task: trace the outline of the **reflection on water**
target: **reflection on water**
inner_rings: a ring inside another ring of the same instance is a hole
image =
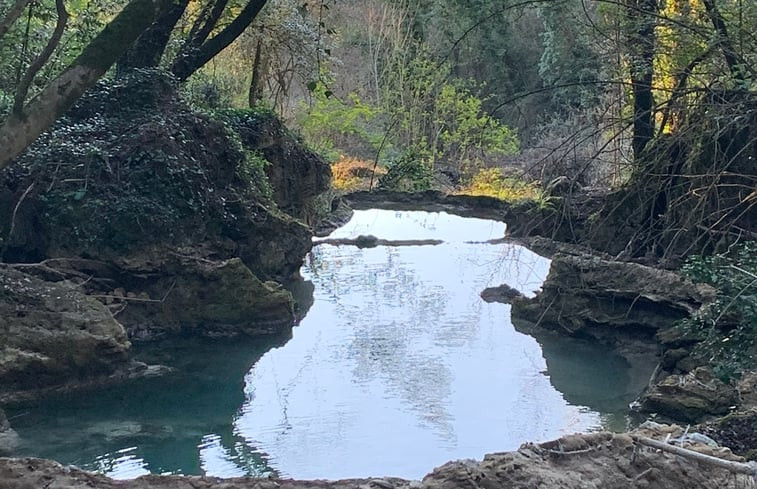
[[[527,440],[544,440],[574,431],[598,429],[624,409],[629,392],[628,365],[618,357],[587,344],[561,339],[540,344],[532,337],[517,331],[509,321],[509,305],[483,303],[478,294],[486,287],[505,283],[530,295],[538,289],[548,270],[548,261],[517,245],[469,243],[502,237],[505,225],[490,221],[459,218],[442,213],[359,211],[348,225],[331,235],[338,238],[369,234],[385,239],[442,239],[446,243],[436,246],[359,248],[321,244],[307,258],[295,295],[302,298],[301,314],[306,314],[289,341],[217,343],[173,342],[171,347],[156,345],[141,353],[145,360],[178,366],[180,374],[103,392],[89,399],[66,399],[12,412],[14,426],[26,442],[25,453],[72,463],[120,477],[133,477],[148,472],[228,476],[271,474],[304,478],[330,478],[389,475],[418,478],[449,459],[482,457],[483,453],[514,449]]]
[[[139,347],[136,353],[140,358],[155,363],[169,364],[179,369],[176,374],[163,378],[146,379],[142,381],[83,395],[49,401],[39,406],[20,407],[9,411],[14,426],[22,437],[23,446],[20,455],[43,457],[105,473],[117,478],[132,478],[149,473],[209,474],[214,475],[265,475],[272,472],[264,456],[249,447],[233,434],[232,421],[244,401],[242,381],[246,371],[271,347],[282,344],[289,338],[272,338],[262,341],[211,342],[196,340],[181,340]]]
[[[481,457],[486,452],[515,449],[526,440],[544,440],[568,432],[600,428],[602,415],[583,404],[570,404],[551,384],[540,346],[532,337],[517,332],[509,322],[509,306],[484,303],[477,294],[486,287],[506,283],[528,294],[539,288],[548,270],[548,261],[517,245],[466,244],[503,236],[503,224],[438,214],[385,211],[357,212],[352,222],[331,236],[345,239],[365,233],[391,240],[441,238],[447,242],[439,246],[358,248],[320,244],[312,253],[302,273],[315,284],[315,302],[287,345],[266,354],[246,376],[247,402],[235,424],[237,433],[253,446],[261,447],[280,474],[301,478],[330,478],[375,475],[420,477],[447,459]],[[578,343],[579,364],[592,365],[594,348]],[[619,358],[606,364],[611,376],[628,368]]]

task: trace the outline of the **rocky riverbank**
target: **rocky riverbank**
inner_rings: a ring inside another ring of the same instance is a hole
[[[435,469],[421,480],[408,480],[389,477],[325,481],[303,481],[273,478],[265,479],[243,478],[221,479],[209,477],[163,476],[146,476],[127,481],[115,481],[105,476],[86,472],[50,461],[35,459],[0,459],[0,485],[9,488],[42,487],[76,489],[244,489],[248,488],[265,489],[421,489],[500,488],[581,489],[658,487],[689,489],[744,487],[753,482],[754,475],[742,473],[751,470],[757,470],[757,466],[746,464],[727,449],[719,447],[708,437],[686,431],[679,427],[651,423],[632,433],[624,434],[600,433],[567,436],[557,440],[539,444],[527,443],[514,452],[489,454],[480,461],[466,460],[449,462]],[[648,446],[656,439],[659,444],[668,446],[665,440],[674,439],[679,455]],[[716,465],[718,460],[731,465],[731,469]]]
[[[296,279],[303,259],[312,246],[310,225],[331,209],[330,169],[322,159],[305,148],[274,116],[267,112],[233,111],[210,116],[191,109],[179,98],[175,82],[162,72],[145,70],[99,85],[88,93],[61,121],[0,175],[0,253],[5,264],[0,267],[0,338],[0,403],[26,401],[47,394],[103,385],[162,371],[132,361],[130,351],[131,342],[180,335],[219,336],[280,334],[293,326],[298,305],[282,284]]]

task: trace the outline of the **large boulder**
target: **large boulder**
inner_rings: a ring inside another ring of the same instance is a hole
[[[636,263],[616,261],[588,255],[558,255],[553,257],[549,274],[541,290],[534,299],[514,298],[512,312],[514,317],[520,318],[575,335],[590,336],[614,344],[618,338],[652,338],[656,332],[669,327],[677,320],[687,317],[704,303],[714,299],[714,289],[706,285],[696,284],[673,272],[650,267]]]
[[[239,258],[216,260],[189,255],[190,250],[183,250],[187,254],[152,255],[154,259],[122,260],[120,273],[129,275],[129,288],[111,291],[106,297],[125,325],[132,338],[147,339],[179,333],[189,333],[214,337],[223,336],[276,334],[291,328],[295,320],[292,294],[275,282],[262,282]]]
[[[81,381],[91,377],[111,374],[126,364],[130,345],[125,330],[113,317],[107,307],[68,284],[47,282],[5,266],[0,266],[0,337],[3,341],[0,345],[0,400],[11,398],[16,390],[43,389],[53,385]]]

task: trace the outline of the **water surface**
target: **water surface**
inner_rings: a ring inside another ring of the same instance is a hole
[[[516,245],[482,243],[504,235],[504,224],[431,212],[357,211],[351,222],[330,236],[337,239],[369,233],[383,239],[442,239],[443,245],[363,248],[322,244],[315,247],[303,267],[298,293],[310,308],[290,338],[220,342],[188,340],[142,347],[138,353],[146,360],[177,366],[179,374],[10,412],[14,426],[25,441],[24,453],[51,458],[124,478],[151,472],[225,476],[274,474],[299,478],[332,478],[390,475],[417,479],[451,458],[481,458],[485,453],[516,449],[522,442],[547,440],[570,432],[625,427],[624,409],[635,393],[628,362],[604,349],[561,337],[536,339],[513,328],[508,305],[484,303],[478,295],[486,287],[505,283],[529,295],[538,290],[547,273],[550,261]]]

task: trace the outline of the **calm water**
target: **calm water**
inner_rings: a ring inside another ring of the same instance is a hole
[[[274,474],[302,478],[333,478],[387,475],[418,478],[449,459],[480,458],[488,452],[516,449],[524,441],[541,441],[577,431],[625,427],[624,409],[636,393],[637,376],[623,359],[601,348],[559,337],[533,338],[517,331],[511,323],[509,306],[484,303],[478,293],[486,287],[506,283],[528,294],[538,289],[548,270],[549,261],[517,245],[479,243],[504,235],[504,225],[490,221],[455,217],[443,213],[360,211],[349,224],[330,237],[352,237],[368,233],[384,239],[443,239],[443,245],[364,248],[319,244],[306,260],[296,292],[309,311],[291,336],[258,341],[214,342],[191,340],[139,347],[137,354],[143,360],[176,366],[177,375],[11,411],[12,423],[26,443],[21,454],[46,457],[127,479],[150,472],[225,476]]]

